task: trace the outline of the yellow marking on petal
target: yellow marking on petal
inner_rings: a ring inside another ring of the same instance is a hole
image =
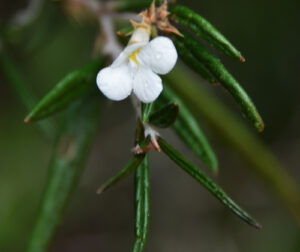
[[[131,53],[132,54],[128,57],[137,65],[138,65],[137,54],[140,52],[141,48],[139,48],[137,49]]]

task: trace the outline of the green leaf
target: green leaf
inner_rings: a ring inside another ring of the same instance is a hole
[[[178,97],[167,82],[164,82],[164,89],[160,97],[156,102],[160,105],[170,102],[175,102],[180,106],[179,113],[177,119],[173,124],[173,128],[176,133],[195,153],[204,163],[210,170],[217,174],[218,168],[218,161],[216,156],[213,150],[203,132],[197,120],[191,111],[187,107],[183,101]]]
[[[210,53],[196,40],[192,36],[187,33],[182,31],[184,35],[184,39],[177,37],[176,40],[180,40],[184,44],[187,49],[188,47],[195,57],[205,65],[209,70],[219,81],[228,92],[230,92],[236,101],[241,107],[243,112],[247,117],[254,125],[260,133],[264,128],[264,124],[261,117],[258,112],[254,104],[251,99],[235,78],[231,75],[220,61],[220,60]]]
[[[175,19],[182,24],[186,26],[198,36],[206,40],[222,51],[226,54],[234,58],[236,58],[243,62],[245,61],[244,57],[241,54],[225,37],[222,33],[221,33],[210,23],[204,18],[192,10],[187,7],[180,5],[170,6],[170,12],[175,15]]]
[[[194,56],[184,45],[180,40],[175,39],[174,42],[177,49],[178,54],[185,64],[197,73],[203,78],[209,82],[213,84],[216,84],[218,81],[207,68],[206,68],[204,64],[197,60]]]
[[[143,103],[142,106],[142,118],[143,122],[147,122],[148,121],[150,116],[153,111],[155,103],[156,102],[151,102],[153,103]]]
[[[57,228],[61,221],[64,211],[77,183],[88,155],[98,127],[99,117],[99,97],[95,96],[89,96],[79,100],[71,106],[65,123],[59,137],[54,151],[49,169],[49,175],[48,182],[46,186],[38,216],[27,251],[30,252],[38,252],[47,251]]]
[[[132,25],[130,26],[129,26],[122,28],[117,31],[117,35],[122,36],[128,36],[134,31],[134,27]]]
[[[40,101],[31,111],[26,117],[24,122],[29,122],[39,120],[48,117],[53,114],[67,107],[71,103],[75,100],[84,95],[91,86],[96,85],[96,75],[99,70],[105,62],[105,57],[98,58],[99,59],[88,64],[83,67],[68,74],[51,89]]]
[[[126,11],[131,11],[140,10],[144,8],[148,8],[151,4],[154,1],[152,0],[119,0],[115,2],[113,8],[117,11],[121,12]],[[160,2],[159,0],[155,0],[156,4],[159,4]]]
[[[105,182],[97,191],[98,195],[102,193],[113,185],[129,175],[136,170],[139,165],[141,164],[145,157],[145,155],[135,155],[126,166],[115,175]]]
[[[133,252],[139,252],[143,251],[147,238],[149,222],[149,165],[148,154],[147,154],[143,161],[139,166],[136,171],[135,176],[135,241],[133,249]]]
[[[160,128],[166,128],[170,126],[175,122],[179,112],[179,108],[177,103],[176,102],[172,102],[162,107],[153,113],[151,115],[149,121],[152,124]]]
[[[262,228],[260,224],[255,221],[252,217],[235,203],[220,187],[216,184],[202,171],[195,165],[185,158],[176,150],[160,137],[158,141],[161,148],[165,154],[179,166],[185,170],[189,174],[194,178],[216,197],[218,199],[235,214],[247,223],[252,226],[258,229]]]
[[[279,198],[284,206],[288,209],[300,225],[300,189],[297,182],[287,172],[286,168],[261,140],[258,136],[251,131],[239,118],[213,95],[200,85],[198,80],[194,78],[185,68],[181,67],[177,64],[176,68],[166,77],[172,87],[184,102],[204,121],[209,125],[209,129],[213,131],[223,143],[228,143],[235,153],[245,160],[249,165],[247,167],[256,174],[263,184],[268,186],[271,192]]]

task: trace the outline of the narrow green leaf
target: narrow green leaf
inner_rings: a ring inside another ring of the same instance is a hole
[[[49,116],[67,107],[71,103],[78,98],[86,93],[89,87],[96,85],[96,75],[99,70],[103,65],[105,61],[104,57],[99,58],[99,59],[88,64],[83,67],[68,74],[51,89],[40,101],[31,111],[25,118],[25,122],[29,122],[39,120]]]
[[[105,182],[97,191],[98,195],[102,193],[113,185],[129,175],[133,172],[134,172],[144,159],[146,157],[143,155],[135,155],[126,166],[115,175]]]
[[[65,123],[58,139],[49,169],[50,172],[39,213],[27,251],[30,252],[40,252],[47,251],[57,228],[63,216],[64,211],[76,185],[87,157],[98,126],[99,118],[99,97],[95,96],[89,96],[78,101],[71,106]]]
[[[140,10],[144,8],[148,8],[151,4],[154,1],[152,0],[119,0],[115,2],[113,8],[117,11],[121,12],[126,11],[131,11]],[[156,4],[159,4],[160,2],[159,0],[155,0]]]
[[[184,102],[202,119],[209,125],[209,129],[219,136],[223,143],[228,143],[235,153],[245,160],[249,165],[247,167],[256,174],[258,179],[260,179],[263,185],[267,185],[272,193],[280,199],[282,203],[290,212],[300,227],[300,197],[299,199],[300,189],[298,184],[288,172],[286,168],[261,140],[258,136],[251,131],[241,120],[216,97],[209,92],[199,84],[199,80],[195,79],[186,69],[177,65],[175,69],[166,77],[172,87]]]
[[[197,13],[185,6],[179,5],[175,5],[170,7],[170,12],[175,14],[175,19],[182,24],[186,26],[198,36],[206,40],[211,43],[222,51],[226,54],[243,62],[245,61],[244,57],[241,54],[225,37],[225,36],[216,29],[212,24],[202,17]]]
[[[148,155],[147,153],[143,161],[139,166],[136,171],[135,176],[135,241],[133,249],[133,252],[139,252],[143,251],[147,238],[148,231],[149,217],[149,164]]]
[[[151,115],[149,121],[152,124],[160,128],[165,128],[169,127],[175,122],[179,112],[179,108],[177,103],[176,102],[172,102],[162,107],[156,111],[152,114]]]
[[[260,133],[264,128],[264,123],[255,106],[251,99],[242,87],[232,75],[231,75],[220,61],[220,60],[210,53],[196,40],[190,35],[183,31],[181,32],[185,35],[184,39],[177,37],[176,40],[180,40],[183,44],[184,42],[185,47],[190,49],[190,50],[198,60],[202,62],[219,81],[228,92],[233,96],[236,101],[241,107],[243,112],[247,117],[254,125]]]
[[[195,165],[185,158],[176,150],[160,137],[158,141],[164,153],[179,166],[183,169],[200,183],[227,207],[236,215],[250,225],[258,229],[262,228],[260,224],[255,221],[252,217],[235,203],[220,187],[216,184],[202,171]]]
[[[176,133],[195,153],[204,163],[212,172],[217,173],[218,169],[218,161],[216,156],[213,150],[203,132],[197,120],[190,110],[189,110],[185,104],[175,93],[167,82],[164,82],[164,89],[160,97],[156,102],[160,105],[170,102],[176,102],[180,106],[179,113],[177,119],[173,124],[173,128]]]
[[[147,122],[148,121],[150,116],[153,111],[155,103],[156,102],[151,102],[153,103],[143,103],[142,106],[142,118],[143,122]]]
[[[212,74],[205,66],[204,64],[197,60],[194,56],[184,45],[181,41],[176,39],[174,42],[177,49],[178,54],[185,64],[197,73],[203,78],[209,82],[213,84],[216,84],[218,81]]]
[[[121,29],[120,28],[117,32],[117,35],[122,36],[127,36],[131,34],[134,30],[134,28],[131,24],[131,26],[125,27]]]

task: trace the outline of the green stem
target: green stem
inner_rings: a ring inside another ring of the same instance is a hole
[[[154,108],[155,102],[151,102],[153,103],[143,103],[142,106],[142,121],[145,122],[143,123],[148,122],[149,118],[152,113]]]
[[[139,166],[136,171],[135,176],[135,241],[133,249],[133,252],[139,252],[143,251],[147,238],[149,222],[149,162],[148,155],[147,153],[143,161]]]

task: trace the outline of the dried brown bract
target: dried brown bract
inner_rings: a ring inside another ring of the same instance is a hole
[[[168,11],[168,4],[167,0],[165,0],[163,4],[160,6],[156,8],[155,5],[155,1],[153,1],[149,9],[146,10],[140,13],[140,15],[143,19],[143,23],[150,25],[156,26],[158,30],[159,30],[166,33],[173,33],[182,36],[182,35],[178,30],[176,27],[172,26],[170,22],[169,21],[169,17],[170,13]]]

